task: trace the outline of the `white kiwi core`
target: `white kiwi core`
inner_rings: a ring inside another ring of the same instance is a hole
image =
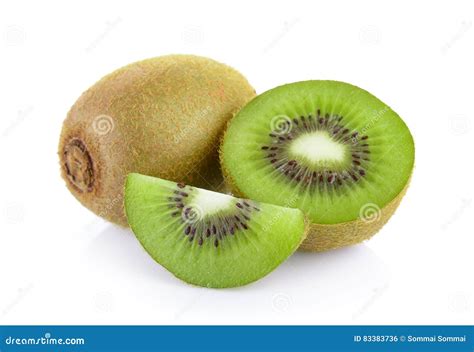
[[[336,165],[342,165],[346,163],[348,151],[346,146],[336,141],[325,131],[316,131],[318,132],[307,133],[300,136],[292,142],[289,148],[289,152],[297,159],[318,167],[330,167]]]
[[[225,210],[231,209],[231,207],[235,207],[235,200],[232,196],[211,191],[204,190],[200,189],[195,189],[198,191],[192,200],[193,207],[198,209],[202,216],[212,215]]]

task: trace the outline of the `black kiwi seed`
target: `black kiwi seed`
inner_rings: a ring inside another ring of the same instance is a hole
[[[207,240],[217,248],[219,245],[219,241],[223,241],[228,234],[235,235],[239,231],[248,230],[250,227],[249,223],[252,218],[252,212],[260,210],[253,201],[240,199],[235,203],[236,207],[234,209],[215,217],[205,219],[205,220],[194,217],[197,210],[190,205],[185,204],[190,193],[179,190],[185,186],[177,183],[177,188],[170,191],[171,196],[165,198],[169,203],[167,207],[175,210],[171,212],[171,217],[176,217],[181,214],[180,222],[183,224],[182,233],[191,244],[195,239],[199,246],[203,246]],[[194,192],[192,188],[189,188],[190,192]]]
[[[360,136],[359,132],[350,128],[345,125],[343,116],[337,114],[323,113],[317,108],[315,118],[310,114],[306,116],[302,115],[294,118],[287,122],[288,125],[292,124],[291,137],[289,134],[283,135],[278,135],[270,133],[271,140],[265,145],[260,148],[263,150],[271,150],[271,152],[265,156],[271,165],[293,182],[303,183],[308,187],[319,187],[324,184],[330,185],[330,189],[342,186],[347,182],[358,182],[361,178],[366,176],[369,160],[368,156],[371,154],[367,135]],[[334,140],[345,145],[350,148],[352,159],[352,164],[343,170],[334,171],[330,170],[312,170],[312,168],[299,163],[295,159],[288,160],[288,148],[289,142],[300,135],[305,134],[312,131],[327,131]],[[280,147],[268,147],[273,144],[278,144]]]

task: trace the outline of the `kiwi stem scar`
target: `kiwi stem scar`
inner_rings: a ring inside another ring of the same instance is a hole
[[[81,192],[90,192],[93,190],[94,180],[94,171],[92,159],[84,143],[80,139],[74,138],[64,147],[63,156],[63,166],[66,174],[69,181],[75,188]]]

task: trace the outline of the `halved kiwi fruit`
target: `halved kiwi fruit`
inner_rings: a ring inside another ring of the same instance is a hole
[[[311,230],[301,249],[320,251],[357,243],[370,237],[380,229],[394,212],[406,190],[414,166],[414,142],[409,130],[400,117],[384,103],[366,91],[350,84],[334,81],[306,81],[281,86],[264,93],[247,104],[231,121],[222,142],[221,151],[221,165],[225,176],[236,194],[264,202],[298,208],[304,211],[312,222]]]
[[[97,214],[120,225],[127,226],[123,205],[123,188],[126,176],[129,172],[138,172],[170,179],[183,181],[217,190],[223,181],[219,168],[217,146],[227,123],[238,110],[255,95],[254,89],[240,73],[228,66],[207,58],[189,55],[170,55],[145,60],[125,66],[104,77],[84,93],[71,108],[63,125],[58,152],[60,158],[61,172],[71,193],[85,206]]]
[[[151,257],[179,278],[189,283],[201,286],[218,288],[239,286],[244,285],[259,279],[273,270],[297,249],[306,236],[307,228],[304,214],[299,210],[261,203],[246,199],[239,199],[231,196],[157,178],[133,173],[127,176],[125,191],[125,205],[128,221],[137,238]]]

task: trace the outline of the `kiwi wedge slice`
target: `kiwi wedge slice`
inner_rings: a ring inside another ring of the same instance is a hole
[[[222,170],[235,194],[260,201],[303,210],[312,222],[310,232],[301,249],[321,251],[360,242],[372,236],[386,223],[397,207],[406,190],[414,165],[414,143],[411,133],[401,118],[388,106],[367,91],[346,83],[334,81],[306,81],[284,85],[265,92],[246,105],[231,121],[222,142],[220,153]]]
[[[273,270],[297,249],[306,236],[307,230],[304,213],[299,210],[261,203],[245,199],[240,199],[227,195],[140,174],[133,173],[128,175],[125,188],[125,210],[131,228],[142,245],[152,258],[176,276],[188,283],[200,286],[219,288],[240,286],[258,280]]]

